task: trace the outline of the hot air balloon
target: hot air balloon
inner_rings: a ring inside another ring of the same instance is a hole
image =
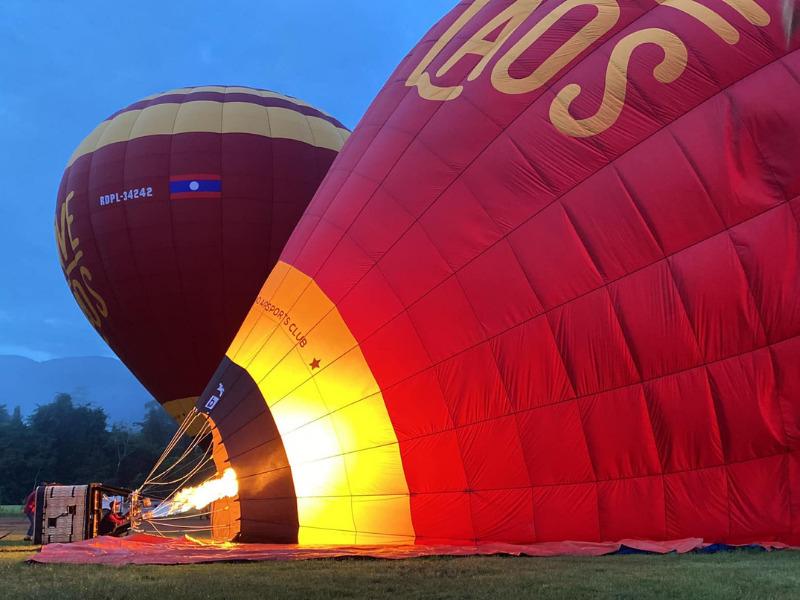
[[[783,3],[760,0],[621,2],[614,0],[475,0],[462,2],[429,32],[400,65],[361,121],[302,218],[197,405],[216,428],[218,469],[234,467],[238,480],[239,539],[339,544],[448,543],[703,539],[716,542],[800,542],[800,56],[800,37],[783,18]]]
[[[56,236],[62,268],[75,299],[95,329],[159,402],[180,422],[210,377],[297,222],[349,133],[336,119],[295,98],[253,88],[208,86],[172,90],[137,102],[107,118],[79,145],[70,159],[61,182],[56,210]]]

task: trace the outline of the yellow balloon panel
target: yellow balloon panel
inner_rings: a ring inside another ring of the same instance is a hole
[[[397,439],[377,383],[357,343],[337,309],[311,278],[285,263],[279,263],[265,283],[256,302],[228,352],[228,358],[246,370],[257,384],[271,412],[281,436],[291,469],[297,498],[300,544],[404,543],[413,540],[414,532],[410,514],[410,502]],[[387,532],[391,535],[376,535],[377,531]]]

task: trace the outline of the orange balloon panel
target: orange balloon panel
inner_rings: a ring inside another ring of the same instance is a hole
[[[76,149],[61,180],[56,215],[56,234],[62,267],[75,298],[90,322],[146,387],[179,420],[193,404],[233,338],[256,293],[273,266],[291,232],[349,133],[333,118],[295,98],[252,88],[209,86],[174,90],[139,101],[103,121]]]
[[[800,144],[800,42],[789,3],[765,0],[641,1],[594,0],[474,0],[459,3],[403,61],[365,115],[301,220],[198,405],[213,419],[232,466],[249,465],[240,497],[242,537],[271,540],[262,523],[283,522],[282,539],[338,543],[399,542],[446,543],[705,539],[710,542],[800,542]],[[280,492],[266,480],[281,472]],[[273,427],[241,425],[247,417]],[[281,499],[283,512],[263,508]]]

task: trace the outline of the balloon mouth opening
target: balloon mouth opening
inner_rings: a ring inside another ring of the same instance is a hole
[[[131,530],[170,538],[176,535],[192,535],[221,542],[235,539],[239,532],[239,515],[238,506],[239,482],[236,472],[230,465],[227,453],[212,419],[206,414],[192,409],[186,416],[173,437],[143,483],[131,496]]]

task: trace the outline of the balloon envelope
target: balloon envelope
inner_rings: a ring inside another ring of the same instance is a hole
[[[73,294],[92,325],[153,395],[178,419],[192,406],[233,337],[266,275],[273,267],[287,239],[349,133],[337,120],[297,99],[251,88],[209,86],[174,90],[136,102],[102,122],[76,149],[61,180],[56,211],[56,235],[62,267]]]
[[[218,429],[220,459],[239,473],[241,538],[333,543],[535,541],[703,538],[712,542],[800,541],[800,168],[800,37],[786,24],[778,1],[664,2],[477,0],[458,4],[403,61],[364,117],[298,225],[200,402]]]

